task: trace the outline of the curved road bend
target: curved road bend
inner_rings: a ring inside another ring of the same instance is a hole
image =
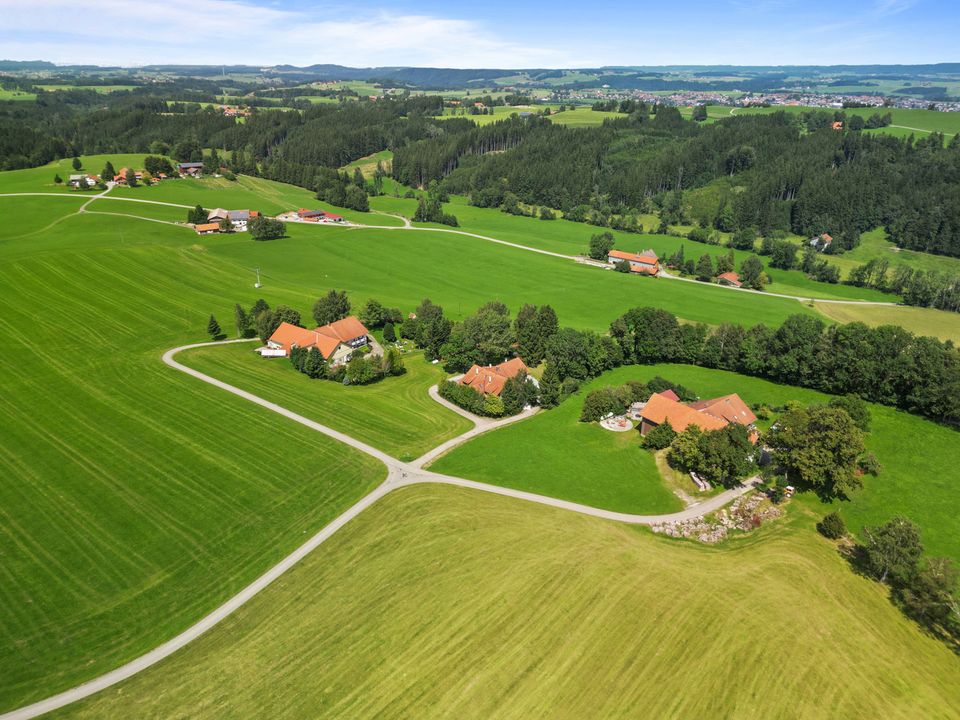
[[[498,421],[473,418],[475,427],[410,463],[404,463],[369,445],[271,402],[177,362],[174,358],[180,351],[207,346],[251,341],[245,339],[191,344],[168,350],[162,357],[164,364],[270,410],[376,458],[387,466],[388,474],[386,480],[327,525],[298,548],[208,615],[170,640],[139,657],[90,681],[48,698],[1,715],[0,720],[29,720],[90,696],[121,682],[158,663],[198,638],[241,607],[362,512],[396,488],[429,483],[449,485],[510,497],[609,520],[643,525],[686,520],[715,511],[753,488],[752,483],[724,492],[679,512],[665,515],[640,515],[610,511],[536,494],[431,472],[422,469],[422,465],[459,443],[485,431],[531,416],[535,410],[526,411],[523,415]],[[431,396],[443,402],[432,387]]]

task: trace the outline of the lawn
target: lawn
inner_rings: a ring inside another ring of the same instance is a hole
[[[549,116],[552,122],[573,127],[601,126],[605,118],[625,117],[622,113],[594,111],[588,107],[577,107]],[[444,119],[452,117],[461,117],[469,119],[482,126],[490,124],[506,118],[513,114],[519,114],[524,112],[541,113],[547,106],[556,111],[557,105],[538,105],[523,106],[493,106],[493,114],[481,115],[460,114],[452,109],[447,109]]]
[[[899,265],[906,265],[919,270],[960,275],[960,258],[902,249],[887,239],[886,231],[882,228],[877,228],[861,235],[860,244],[855,248],[840,255],[826,256],[829,261],[833,262],[846,271],[875,259],[886,259],[892,267]]]
[[[9,709],[93,677],[166,640],[230,596],[382,479],[384,469],[346,447],[161,365],[160,354],[169,347],[202,339],[211,312],[230,333],[234,302],[249,307],[258,296],[308,312],[315,298],[332,287],[347,289],[356,308],[371,296],[407,311],[428,295],[459,319],[490,299],[502,299],[515,311],[523,302],[552,303],[565,324],[604,331],[613,318],[634,305],[657,304],[689,320],[779,323],[792,312],[813,312],[796,302],[687,284],[630,277],[461,236],[429,232],[374,230],[290,225],[288,239],[257,244],[246,234],[200,238],[188,229],[97,212],[126,212],[161,219],[175,216],[175,209],[109,200],[94,202],[86,215],[74,214],[87,195],[58,197],[0,198],[8,222],[0,232],[0,345],[0,459],[14,481],[0,486],[0,546],[6,547],[0,580],[0,707]],[[882,519],[901,508],[923,525],[931,550],[958,554],[947,479],[956,465],[954,433],[914,418],[899,415],[887,450],[877,449],[886,472],[844,511],[849,521]],[[392,443],[397,454],[417,454],[431,431],[448,438],[460,420],[421,403],[427,365],[402,378],[364,389],[305,382],[299,404],[306,414],[329,417],[320,404],[342,390],[360,391],[371,403],[342,404],[371,421],[364,430],[385,446]],[[244,177],[237,184],[203,179],[118,191],[118,195],[208,206],[294,208],[308,191]],[[0,192],[49,192],[54,172],[69,172],[69,159],[43,168],[0,173]],[[251,366],[265,373],[255,381],[286,399],[301,377],[269,377],[287,369],[280,363]],[[408,435],[397,421],[375,416],[394,392],[403,399]],[[928,454],[916,458],[895,443],[920,437],[930,444]],[[114,165],[135,164],[138,156],[114,156]],[[83,159],[96,172],[106,157]],[[262,268],[262,289],[253,288],[256,267]],[[695,377],[687,384],[706,392]]]
[[[352,174],[355,168],[359,168],[364,177],[370,180],[373,176],[378,164],[381,163],[386,171],[389,172],[392,164],[393,154],[390,150],[384,150],[359,159],[341,168]]]
[[[75,214],[46,231],[7,236],[0,243],[0,346],[0,460],[10,481],[0,485],[0,648],[0,709],[5,710],[63,689],[108,670],[171,637],[251,581],[380,481],[386,473],[379,464],[329,439],[164,366],[159,355],[171,346],[200,339],[211,310],[227,321],[229,301],[253,302],[252,274],[214,260],[191,232],[141,220]],[[33,228],[41,200],[54,215],[76,205],[73,198],[3,198],[7,229]]]
[[[410,311],[426,296],[444,306],[450,316],[461,319],[489,300],[500,299],[515,312],[524,302],[552,304],[563,324],[606,331],[612,321],[629,308],[640,305],[659,305],[686,319],[713,324],[736,319],[777,325],[790,314],[814,312],[793,300],[764,297],[660,279],[634,277],[580,265],[572,261],[534,253],[481,240],[442,232],[380,230],[289,224],[288,238],[270,243],[253,243],[242,233],[212,241],[208,252],[237,267],[263,269],[265,287],[315,288],[295,305],[306,312],[318,294],[332,287],[347,290],[356,304],[374,296],[387,305]]]
[[[737,392],[748,404],[781,405],[791,399],[806,403],[825,402],[829,396],[814,391],[782,385],[727,372],[682,365],[625,366],[604,374],[558,408],[513,425],[480,436],[452,450],[433,464],[431,470],[533,491],[620,511],[657,512],[638,502],[636,485],[628,482],[624,463],[633,462],[638,468],[636,476],[652,487],[656,478],[652,457],[638,446],[636,436],[622,440],[596,426],[581,425],[577,420],[586,390],[659,375],[684,385],[703,398]],[[879,477],[865,477],[865,487],[850,502],[834,503],[854,533],[865,525],[878,524],[900,512],[920,524],[925,544],[931,553],[949,555],[960,560],[960,529],[955,520],[960,508],[960,490],[954,469],[960,465],[960,443],[957,431],[885,406],[871,405],[873,427],[866,443],[884,467]],[[812,496],[803,500],[819,515],[830,510]]]
[[[344,386],[338,383],[311,380],[282,359],[262,359],[253,353],[254,345],[235,344],[187,351],[178,358],[181,362],[224,381],[242,388],[374,446],[404,461],[413,460],[439,444],[472,428],[471,422],[439,404],[428,395],[428,389],[447,376],[440,367],[427,363],[419,352],[404,356],[406,374],[366,386]]]
[[[901,615],[879,585],[852,572],[830,543],[815,535],[810,517],[769,525],[754,538],[719,549],[666,540],[626,526],[478,492],[442,487],[402,489],[368,510],[228,620],[179,653],[135,678],[54,715],[59,718],[195,717],[348,718],[471,718],[704,717],[903,719],[960,715],[960,659]]]
[[[584,255],[588,251],[590,236],[608,229],[563,220],[543,221],[535,218],[512,215],[495,210],[470,206],[464,196],[452,196],[447,209],[457,217],[461,229],[537,248],[570,255]],[[767,268],[767,258],[760,257],[773,281],[767,288],[770,292],[814,298],[895,301],[897,297],[871,289],[813,281],[798,269],[789,271]],[[728,249],[704,244],[673,236],[649,234],[633,234],[610,230],[616,240],[616,248],[632,252],[651,247],[664,260],[683,246],[687,257],[698,258],[705,253],[715,257],[727,254]],[[371,208],[412,216],[415,209],[415,200],[382,196],[371,199]],[[736,266],[752,253],[745,251],[734,251]]]
[[[863,322],[870,326],[889,325],[897,325],[918,335],[934,336],[942,340],[951,340],[960,347],[960,314],[931,308],[900,306],[841,305],[826,303],[815,303],[815,308],[833,321],[844,323],[855,322]]]
[[[0,88],[0,101],[33,101],[37,98],[35,93],[27,92],[22,90],[12,89],[6,89]]]
[[[601,428],[598,423],[582,423],[578,421],[584,398],[590,390],[619,383],[637,375],[636,369],[613,376],[608,374],[591,382],[576,395],[553,410],[541,412],[532,418],[480,436],[453,450],[431,464],[430,469],[440,473],[473,479],[616,511],[644,514],[670,513],[682,509],[684,505],[666,486],[651,452],[639,448],[640,438],[638,431],[616,433]]]

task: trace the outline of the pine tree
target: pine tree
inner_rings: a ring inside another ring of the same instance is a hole
[[[703,281],[708,281],[714,276],[714,271],[712,257],[706,253],[701,256],[696,265],[696,275],[698,280]]]
[[[241,305],[238,302],[235,306],[235,321],[238,337],[248,337],[250,330],[250,319]]]
[[[73,169],[78,171],[82,169],[82,163],[79,157],[74,157],[72,163],[72,165]]]
[[[59,174],[56,174],[54,179],[54,183],[59,185],[63,183],[63,181]]]
[[[221,328],[215,317],[211,315],[208,322],[207,331],[211,338],[215,340],[221,336],[222,332]]]
[[[112,163],[108,160],[105,164],[100,176],[103,182],[107,182],[112,181],[117,174]]]
[[[540,405],[546,408],[554,407],[559,404],[561,398],[562,388],[562,380],[556,367],[552,362],[548,362],[545,369],[539,385],[540,395]]]

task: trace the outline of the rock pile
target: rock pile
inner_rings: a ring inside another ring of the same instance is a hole
[[[734,530],[748,532],[758,527],[765,521],[779,517],[782,513],[780,509],[770,503],[763,493],[752,493],[736,499],[729,508],[720,509],[711,520],[700,516],[684,521],[672,523],[661,523],[651,526],[653,532],[679,538],[691,538],[700,542],[712,544],[720,542],[727,538],[729,532]]]

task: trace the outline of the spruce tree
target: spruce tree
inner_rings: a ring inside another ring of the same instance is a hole
[[[562,380],[554,363],[548,362],[539,384],[540,396],[540,405],[546,408],[554,407],[559,404],[561,398],[562,388]]]
[[[250,330],[250,319],[241,305],[238,302],[235,306],[235,321],[238,337],[248,337]]]
[[[72,165],[73,169],[78,171],[82,169],[82,163],[79,157],[74,157],[72,163]]]
[[[221,336],[222,332],[221,328],[215,317],[211,315],[208,322],[207,331],[211,338],[215,340]]]
[[[100,176],[103,182],[107,182],[112,181],[117,174],[112,163],[108,160],[105,164]]]

